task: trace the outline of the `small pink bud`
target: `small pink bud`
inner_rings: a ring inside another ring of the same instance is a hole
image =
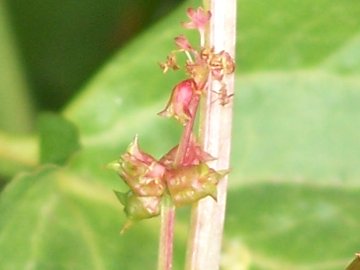
[[[178,48],[185,51],[192,51],[194,50],[191,45],[187,38],[183,35],[181,35],[175,38],[175,42]]]
[[[195,94],[196,86],[194,80],[189,79],[183,81],[176,85],[172,92],[170,99],[164,110],[158,113],[158,115],[166,117],[173,117],[181,123],[185,125],[192,116],[190,108],[191,104],[194,100],[200,98]]]
[[[206,11],[201,7],[200,7],[196,10],[192,8],[188,8],[187,12],[188,18],[189,16],[190,21],[182,24],[184,28],[191,29],[198,29],[202,33],[205,29],[211,17],[211,13],[210,11]]]
[[[138,141],[136,136],[134,141],[130,144],[126,153],[122,155],[119,161],[119,168],[118,173],[129,186],[133,192],[137,195],[142,196],[161,196],[165,189],[165,183],[163,182],[163,178],[165,171],[165,167],[159,163],[151,156],[141,151],[138,146]]]

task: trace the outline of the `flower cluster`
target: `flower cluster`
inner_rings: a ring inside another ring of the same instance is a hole
[[[139,147],[137,136],[130,144],[126,152],[116,161],[111,164],[130,189],[127,193],[116,192],[120,201],[124,206],[124,210],[129,220],[139,220],[159,215],[163,196],[169,196],[176,207],[182,206],[191,204],[207,196],[216,199],[217,184],[228,171],[217,171],[209,167],[208,162],[215,159],[211,155],[203,151],[192,131],[193,124],[200,99],[209,91],[208,81],[209,77],[220,82],[225,87],[222,82],[224,75],[234,73],[235,65],[231,56],[226,51],[216,52],[211,48],[205,46],[205,31],[208,26],[212,13],[201,8],[195,9],[189,8],[187,12],[190,21],[182,24],[185,29],[198,29],[200,36],[200,48],[195,48],[184,35],[176,36],[175,41],[177,49],[171,52],[167,58],[166,62],[159,64],[165,74],[168,70],[177,70],[181,68],[177,61],[177,53],[185,53],[186,61],[184,68],[189,77],[178,83],[173,89],[167,105],[159,114],[161,116],[174,118],[184,126],[184,134],[179,144],[158,160],[152,156],[142,151]]]
[[[119,160],[113,163],[113,166],[121,177],[130,188],[129,192],[123,193],[117,192],[118,197],[124,206],[124,210],[128,218],[132,220],[138,220],[159,215],[161,199],[165,192],[169,193],[175,205],[180,206],[190,204],[200,199],[209,195],[216,199],[216,186],[218,182],[226,173],[226,171],[217,172],[209,167],[205,162],[215,159],[212,156],[202,150],[200,146],[195,142],[194,136],[192,136],[181,164],[177,166],[174,166],[177,153],[178,153],[178,145],[172,149],[159,160],[157,160],[139,149],[137,138],[130,144],[126,152],[121,156]]]

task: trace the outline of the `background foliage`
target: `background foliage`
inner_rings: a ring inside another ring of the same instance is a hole
[[[139,134],[141,147],[159,156],[178,141],[179,130],[175,122],[158,119],[155,114],[163,108],[171,88],[183,74],[162,75],[157,65],[173,47],[172,37],[184,32],[178,24],[185,19],[185,7],[199,3],[188,1],[126,44],[119,42],[131,27],[138,29],[162,10],[160,1],[119,1],[108,1],[101,4],[97,1],[60,2],[49,12],[49,7],[55,1],[37,1],[33,3],[17,0],[0,4],[0,127],[0,172],[3,189],[0,194],[0,269],[123,269],[155,269],[159,220],[152,219],[137,224],[123,236],[118,236],[125,217],[112,189],[123,190],[124,186],[115,174],[104,169],[105,164],[117,158],[135,134]],[[222,269],[249,269],[253,270],[282,269],[344,269],[360,246],[357,234],[360,223],[358,212],[360,189],[360,145],[358,141],[360,130],[360,47],[359,26],[360,2],[354,0],[336,1],[284,0],[268,1],[240,0],[238,13],[237,78],[234,119],[232,167],[222,261]],[[176,228],[176,248],[175,269],[182,269],[187,230],[188,209],[181,209],[178,213]],[[101,69],[98,65],[120,44],[125,44]],[[60,115],[46,114],[35,120],[43,109],[59,110]],[[86,79],[87,83],[79,91],[73,92]],[[65,13],[67,26],[60,24]],[[138,23],[136,27],[128,24],[133,20]]]

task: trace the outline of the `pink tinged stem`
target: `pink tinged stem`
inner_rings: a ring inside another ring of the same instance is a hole
[[[175,158],[174,167],[178,165],[183,163],[183,160],[185,157],[186,152],[189,145],[189,143],[191,136],[196,116],[197,109],[199,104],[199,96],[196,96],[194,101],[191,105],[189,109],[190,112],[192,116],[187,123],[184,129],[179,145],[177,154]]]
[[[193,206],[188,243],[186,262],[186,270],[197,270],[201,269],[212,270],[218,270],[220,263],[220,256],[226,203],[227,177],[224,177],[218,185],[217,198],[217,202],[209,197],[201,200]],[[217,93],[220,86],[216,81],[211,81],[207,90],[207,97],[206,104],[201,112],[200,135],[204,149],[207,152],[218,159],[208,164],[216,170],[228,169],[229,165],[231,141],[232,115],[232,99],[225,105],[220,104],[219,97]],[[222,1],[214,0],[204,0],[204,4],[205,8],[210,8],[212,16],[207,43],[208,42],[207,46],[214,46],[216,52],[225,50],[234,58],[235,48],[236,18],[236,0],[226,0]],[[223,82],[226,84],[228,95],[234,94],[234,74],[224,76]]]
[[[171,201],[171,197],[170,199],[169,196],[165,196],[162,203],[161,208],[161,215],[160,238],[159,252],[158,263],[158,270],[172,270],[173,252],[173,239],[174,233],[175,211],[175,207]]]
[[[175,223],[175,207],[169,196],[165,195],[161,206],[161,210],[160,239],[159,247],[158,264],[158,270],[172,270],[173,252],[174,225]],[[186,153],[190,140],[198,106],[199,104],[199,97],[197,97],[193,103],[189,110],[192,116],[189,120],[185,127],[181,138],[173,166],[175,167],[182,163]]]

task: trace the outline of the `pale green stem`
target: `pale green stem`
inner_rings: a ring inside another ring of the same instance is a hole
[[[209,197],[201,200],[193,206],[191,220],[187,251],[186,264],[186,270],[218,270],[220,266],[220,257],[226,201],[227,177],[224,177],[218,185],[217,196],[217,202]],[[212,82],[210,77],[209,86],[207,90],[207,97],[206,104],[201,110],[200,137],[204,150],[218,159],[208,164],[213,168],[217,170],[226,169],[230,168],[229,164],[231,140],[232,114],[232,98],[228,104],[221,105],[219,101],[218,91],[220,86],[218,82]],[[214,48],[216,53],[224,50],[228,52],[234,57],[235,50],[236,0],[226,0],[222,1],[214,0],[205,0],[204,7],[211,10],[212,15],[210,28],[206,40],[206,45]],[[234,93],[234,74],[224,77],[228,96]]]
[[[27,138],[0,133],[0,175],[5,176],[11,178],[15,174],[21,170],[28,168],[32,168],[37,165],[38,157],[38,153],[37,138],[33,137],[25,137]]]
[[[188,59],[192,64],[193,62],[193,60],[191,54],[187,51],[185,51],[185,53]]]

